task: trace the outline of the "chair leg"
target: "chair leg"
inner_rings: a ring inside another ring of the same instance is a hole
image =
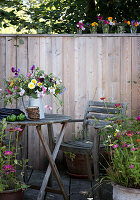
[[[69,174],[69,200],[70,200],[71,190],[71,176]]]
[[[87,167],[88,177],[89,181],[93,182],[91,181],[93,181],[92,175],[92,171],[90,165],[90,155],[88,154],[86,154],[85,157]]]
[[[96,130],[94,137],[93,149],[92,153],[93,157],[94,170],[95,184],[96,185],[97,185],[95,192],[94,191],[95,196],[95,200],[100,200],[99,189],[98,185],[99,179],[99,144],[100,138],[99,133],[98,135],[99,130]]]

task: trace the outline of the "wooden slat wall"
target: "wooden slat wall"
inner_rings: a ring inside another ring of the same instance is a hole
[[[58,113],[63,113],[67,115],[70,115],[74,118],[83,118],[86,103],[88,99],[96,100],[100,100],[100,97],[104,96],[115,102],[124,102],[128,103],[128,115],[136,115],[140,114],[140,105],[139,101],[140,95],[140,69],[140,35],[133,36],[125,34],[125,36],[113,35],[107,36],[99,34],[95,36],[91,35],[83,35],[74,37],[71,35],[23,35],[19,36],[24,42],[24,44],[20,44],[18,38],[13,35],[0,35],[0,88],[3,88],[3,78],[8,78],[11,74],[10,68],[15,66],[21,69],[21,72],[25,74],[28,72],[30,67],[34,64],[49,73],[52,72],[63,79],[66,90],[62,97],[64,102],[64,107],[59,109]],[[28,156],[34,168],[43,168],[45,161],[45,155],[42,146],[39,141],[35,128],[31,127],[25,131],[23,141],[26,150],[28,146]],[[65,136],[65,140],[71,139],[73,130],[80,126],[80,123],[75,125],[71,123],[68,126]],[[57,106],[51,96],[46,96],[44,99],[44,105],[49,104],[53,108],[52,113],[56,113]],[[43,127],[43,136],[46,141],[47,139],[47,131],[46,127]],[[55,128],[55,136],[59,132],[60,127],[58,124]],[[21,102],[16,105],[21,108]],[[26,104],[27,106],[27,98],[25,98]],[[14,46],[18,43],[19,47]],[[136,84],[132,81],[137,81],[137,84]],[[47,109],[46,112],[50,112]]]

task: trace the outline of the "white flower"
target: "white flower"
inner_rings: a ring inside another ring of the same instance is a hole
[[[120,132],[117,128],[116,131],[117,133]]]
[[[55,94],[55,88],[51,87],[47,89],[49,90],[51,94]]]
[[[112,128],[112,126],[110,125],[106,125],[105,128]]]
[[[44,97],[45,95],[43,91],[41,91],[41,92],[37,90],[37,96],[40,97]]]
[[[0,89],[0,93],[2,90],[3,89]]]
[[[21,90],[19,94],[21,95],[19,96],[23,96],[25,92],[25,90],[21,88]]]

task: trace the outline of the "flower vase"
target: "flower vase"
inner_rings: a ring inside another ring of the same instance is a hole
[[[97,32],[97,26],[92,26],[90,29],[90,31],[92,34],[96,34]]]
[[[131,34],[136,34],[137,32],[137,27],[135,26],[131,26],[130,29]]]
[[[125,31],[125,27],[123,26],[117,26],[117,31],[119,34],[123,34]]]
[[[107,24],[105,24],[102,26],[103,34],[108,34],[109,32],[109,25]]]
[[[82,34],[82,29],[78,28],[77,29],[77,34]]]
[[[40,119],[46,118],[45,117],[44,113],[43,104],[42,97],[37,98],[29,97],[29,106],[32,107],[34,106],[39,107]]]
[[[129,188],[115,184],[111,184],[113,185],[113,200],[140,200],[140,189],[130,188]]]

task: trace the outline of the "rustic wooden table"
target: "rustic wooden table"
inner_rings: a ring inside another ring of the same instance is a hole
[[[22,121],[8,122],[8,124],[16,125],[20,125],[23,130],[21,131],[23,132],[19,132],[19,141],[26,126],[35,126],[41,142],[43,146],[46,153],[47,157],[49,161],[49,165],[45,174],[41,187],[33,186],[32,184],[31,188],[38,189],[40,190],[38,195],[37,200],[43,200],[46,191],[63,195],[64,199],[65,200],[69,199],[68,198],[63,185],[61,178],[56,165],[55,162],[56,157],[58,153],[59,149],[63,139],[65,129],[68,121],[72,119],[70,118],[72,117],[63,115],[57,114],[46,114],[44,119],[34,120],[26,120]],[[49,178],[51,174],[51,170],[55,176],[57,181],[60,188],[60,190],[57,190],[47,186],[49,179]],[[61,123],[62,125],[58,138],[55,145],[54,146],[54,141],[53,124],[55,123]],[[43,125],[47,125],[48,129],[49,144],[48,146],[47,141],[43,141],[41,126]]]

